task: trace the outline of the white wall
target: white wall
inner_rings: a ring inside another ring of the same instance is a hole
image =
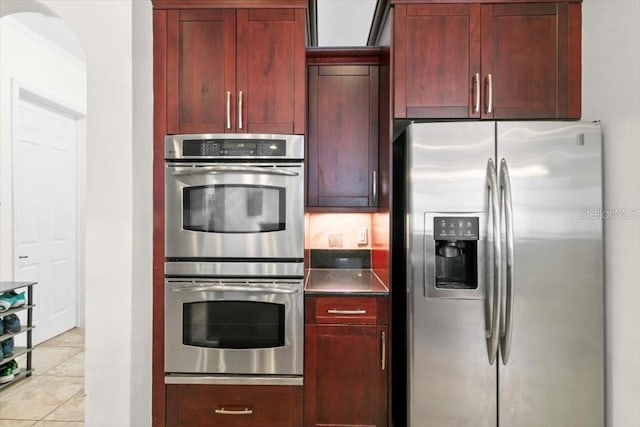
[[[317,0],[318,42],[318,46],[365,46],[366,44],[371,22],[376,4],[376,0]]]
[[[85,408],[86,426],[101,425],[126,426],[129,422],[131,390],[130,381],[132,342],[131,332],[132,222],[132,178],[131,137],[132,133],[131,28],[131,2],[90,2],[42,1],[71,26],[78,36],[87,53],[88,82],[87,153],[86,262],[86,305]]]
[[[150,1],[133,0],[133,167],[133,270],[132,293],[133,308],[132,319],[132,340],[134,344],[132,353],[131,380],[132,395],[131,400],[131,426],[150,426],[151,414],[152,304],[152,223],[153,213],[152,196],[153,132],[152,90],[153,60],[152,37],[152,9]]]
[[[605,224],[606,311],[607,315],[606,335],[607,357],[607,426],[612,427],[640,427],[640,3],[636,0],[585,0],[583,4],[583,93],[582,102],[583,120],[602,120],[604,132]]]
[[[52,44],[11,16],[1,18],[0,24],[0,106],[0,280],[13,280],[13,218],[12,205],[12,142],[11,137],[12,79],[18,79],[21,83],[57,102],[81,113],[86,112],[86,64],[62,49]]]

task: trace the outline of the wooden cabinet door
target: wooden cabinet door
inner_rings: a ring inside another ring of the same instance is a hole
[[[382,356],[386,346],[386,327],[377,327],[373,325],[307,325],[305,330],[307,345],[305,365],[305,427],[328,426],[387,426],[386,408],[387,402],[386,369],[386,355]]]
[[[167,15],[167,100],[167,133],[209,133],[234,132],[235,117],[231,110],[235,89],[236,69],[235,34],[235,11],[231,9],[211,9],[209,10],[168,10]]]
[[[501,119],[580,118],[580,4],[554,3],[533,4],[505,4],[481,5],[482,33],[482,72],[485,91],[482,118]],[[491,75],[491,92],[488,80]]]
[[[395,5],[394,54],[394,89],[395,93],[394,110],[394,118],[460,118],[479,117],[480,51],[480,6],[476,4],[418,4],[402,5]]]
[[[309,67],[309,91],[308,180],[307,203],[308,207],[333,207],[368,208],[377,206],[378,132],[378,103],[379,65],[321,65]]]
[[[236,111],[238,132],[264,133],[305,134],[305,33],[306,18],[304,9],[238,9],[237,14],[237,96]]]

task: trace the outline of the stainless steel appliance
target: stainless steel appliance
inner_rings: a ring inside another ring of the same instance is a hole
[[[304,154],[303,135],[208,134],[204,135],[175,135],[166,137],[165,194],[166,229],[165,242],[165,255],[167,262],[167,274],[187,274],[191,273],[233,275],[238,274],[238,263],[254,263],[252,274],[278,273],[294,266],[302,276],[304,227],[303,223],[304,207]],[[261,268],[274,268],[261,263],[267,261],[281,263],[278,271],[260,271]]]
[[[280,376],[280,383],[301,384],[303,371],[303,279],[226,279],[186,278],[167,278],[165,282],[165,370],[172,375],[167,376],[167,382],[203,382],[202,374],[212,375],[208,382],[213,382],[215,375],[225,375],[223,382],[257,382],[274,381],[274,376]],[[245,378],[230,378],[227,376],[239,374]]]
[[[302,385],[303,333],[304,162],[303,135],[206,134],[202,135],[175,135],[166,137],[165,193],[165,383],[268,384]]]
[[[411,124],[395,145],[396,157],[405,168],[406,179],[396,174],[395,190],[406,198],[394,211],[404,235],[404,258],[406,281],[407,419],[395,424],[412,426],[515,426],[521,427],[604,426],[603,248],[602,237],[602,176],[601,135],[599,123],[561,122],[452,122],[446,123]]]

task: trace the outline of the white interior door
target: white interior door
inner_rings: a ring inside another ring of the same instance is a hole
[[[18,281],[37,281],[38,285],[34,289],[34,320],[35,328],[33,337],[36,344],[53,337],[75,326],[76,322],[77,275],[76,264],[77,171],[76,162],[78,123],[74,116],[47,103],[19,96],[14,105],[13,150],[14,278]]]

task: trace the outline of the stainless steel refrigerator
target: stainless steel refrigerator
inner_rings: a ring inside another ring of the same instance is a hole
[[[602,137],[599,123],[569,122],[450,122],[410,124],[398,142],[404,163],[404,189],[406,312],[407,425],[412,427],[443,426],[506,427],[602,427],[604,423],[604,346],[602,182]]]

